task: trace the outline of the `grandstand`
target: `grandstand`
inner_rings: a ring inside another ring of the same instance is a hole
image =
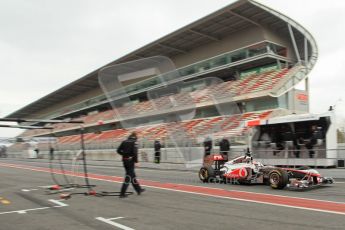
[[[174,148],[174,143],[169,138],[170,132],[181,131],[191,140],[190,147],[200,148],[203,138],[210,135],[216,141],[223,137],[229,138],[235,149],[247,149],[256,141],[249,138],[252,128],[246,124],[253,120],[267,120],[292,114],[302,114],[309,113],[309,91],[308,74],[315,64],[318,56],[317,45],[311,34],[299,24],[286,16],[253,0],[240,0],[215,12],[122,57],[55,91],[7,116],[9,118],[59,119],[67,118],[84,121],[85,141],[87,148],[95,153],[114,149],[130,132],[136,131],[140,138],[140,146],[144,149],[151,148],[154,140],[159,138],[163,141],[166,148]],[[177,69],[177,75],[173,78],[164,73],[156,73],[152,71],[121,79],[122,89],[130,99],[129,103],[116,103],[117,107],[113,108],[98,82],[99,72],[105,68],[156,56],[165,56],[172,60]],[[77,124],[54,124],[54,135],[58,136],[59,151],[69,151],[78,149],[80,138]],[[172,94],[150,99],[148,92],[175,83],[183,83],[179,90]],[[182,112],[193,107],[195,114],[190,120],[168,121],[160,119],[173,111]],[[27,139],[34,137],[47,136],[51,134],[44,130],[28,130],[20,136]],[[238,113],[223,114],[217,107],[219,104],[236,106]],[[132,127],[123,125],[124,121],[139,118],[143,123]],[[211,77],[220,80],[217,84],[207,82]],[[14,153],[20,144],[15,144],[10,148]],[[304,83],[304,89],[294,88],[299,83]],[[171,96],[177,101],[177,105],[171,102]],[[47,150],[47,145],[41,145],[42,150]]]

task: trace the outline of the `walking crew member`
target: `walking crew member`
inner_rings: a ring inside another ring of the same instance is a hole
[[[138,195],[139,195],[146,190],[142,189],[136,178],[135,170],[135,166],[138,162],[138,152],[137,135],[134,131],[133,133],[131,133],[127,140],[123,141],[118,148],[117,151],[122,157],[123,163],[126,173],[125,177],[124,182],[121,189],[120,198],[124,198],[127,197],[126,192],[127,188],[131,182],[133,186]]]
[[[155,140],[154,144],[155,158],[155,163],[159,164],[160,163],[161,153],[161,144],[159,140]]]

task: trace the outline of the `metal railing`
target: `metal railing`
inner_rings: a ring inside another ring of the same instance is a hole
[[[333,152],[333,157],[318,156],[317,152],[314,158],[306,158],[308,157],[299,158],[283,155],[278,155],[274,156],[272,152],[259,155],[261,151],[256,151],[252,153],[254,160],[262,163],[265,165],[273,165],[285,167],[291,167],[296,168],[302,166],[307,166],[315,168],[345,168],[345,149],[341,149],[316,149],[314,151]],[[203,147],[189,147],[189,149],[185,149],[183,155],[177,148],[161,148],[161,163],[186,164],[198,166],[202,164],[203,154]],[[110,143],[107,145],[103,145],[101,149],[87,148],[86,152],[89,160],[110,160],[121,161],[120,156],[116,152],[116,147],[114,143]],[[60,148],[55,151],[56,159],[71,160],[80,150],[80,145],[67,145],[62,148]],[[153,163],[154,161],[154,148],[139,148],[139,159],[144,162]],[[28,158],[27,150],[18,150],[14,151],[14,150],[8,152],[7,158],[19,158],[23,159]],[[239,156],[243,156],[246,152],[246,149],[242,147],[233,147],[228,154],[230,160]],[[38,158],[48,159],[50,151],[41,149]],[[219,153],[219,148],[214,146],[212,153]]]

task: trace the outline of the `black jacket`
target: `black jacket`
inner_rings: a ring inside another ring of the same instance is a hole
[[[206,139],[203,144],[204,145],[204,149],[206,154],[210,154],[210,153],[212,149],[212,140],[210,139]]]
[[[161,145],[159,141],[155,141],[154,144],[154,150],[157,152],[159,152],[161,148]]]
[[[322,133],[320,131],[316,130],[317,131],[313,131],[313,132],[310,139],[310,144],[312,145],[316,145],[317,143],[317,139],[322,139]]]
[[[129,138],[121,143],[116,152],[123,156],[123,160],[132,158],[137,164],[138,160],[138,148],[137,139],[132,137],[129,137]]]
[[[223,153],[228,152],[230,149],[230,143],[227,139],[223,139],[219,142],[220,152]]]

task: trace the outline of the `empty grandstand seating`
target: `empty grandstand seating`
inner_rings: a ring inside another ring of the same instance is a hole
[[[181,106],[192,105],[213,100],[217,100],[217,98],[222,98],[232,96],[237,96],[260,91],[272,89],[279,81],[281,79],[288,73],[289,69],[286,68],[281,70],[275,70],[260,74],[251,75],[236,81],[230,81],[215,85],[208,86],[204,89],[188,93],[186,92],[168,96],[163,96],[159,98],[152,99],[149,101],[129,103],[128,105],[122,107],[116,108],[116,112],[119,116],[119,118],[129,118],[132,116],[144,115],[149,112],[160,110],[160,111],[170,109],[177,106]],[[106,111],[95,114],[86,116],[81,119],[87,124],[93,124],[100,120],[106,121],[114,118],[114,112],[110,111]],[[62,125],[55,127],[58,129],[69,127],[69,125]]]
[[[120,129],[105,131],[100,134],[90,133],[84,135],[85,141],[86,144],[99,143],[119,142],[127,137],[131,132],[136,131],[140,139],[151,142],[158,138],[163,139],[167,138],[169,133],[184,131],[192,141],[204,136],[211,135],[215,138],[227,137],[241,135],[248,129],[245,126],[245,121],[255,119],[261,119],[268,118],[274,112],[270,109],[269,111],[257,112],[253,112],[228,116],[222,116],[200,119],[196,119],[175,123],[168,123],[145,126],[129,129]],[[71,136],[60,137],[58,141],[59,145],[74,144],[78,145],[80,141],[80,135],[73,135]]]
[[[229,81],[218,84],[211,85],[203,89],[190,92],[183,92],[175,95],[165,96],[148,101],[132,103],[124,107],[116,108],[116,112],[111,110],[95,113],[90,115],[86,115],[75,120],[83,120],[86,125],[95,125],[99,120],[106,121],[112,120],[116,117],[126,119],[130,118],[132,116],[144,116],[149,112],[160,111],[170,109],[176,106],[191,105],[197,105],[201,103],[219,99],[248,94],[271,89],[282,79],[289,73],[289,69],[285,68],[280,70],[273,70],[263,73],[250,75],[235,81]],[[185,125],[187,130],[190,131],[194,130],[202,134],[215,124],[212,123],[219,118],[212,118],[210,121],[206,120],[193,120],[191,124],[187,123]],[[228,118],[224,119],[224,123],[221,128],[225,128],[232,129],[240,124],[241,118],[237,116],[233,116]],[[80,125],[76,124],[68,124],[62,123],[60,124],[54,124],[53,126],[55,130],[66,130],[76,128]],[[25,136],[34,136],[47,131],[37,130],[25,131]],[[163,127],[156,127],[157,131],[157,135],[152,135],[153,138],[159,135],[166,135],[166,129]],[[148,133],[144,129],[143,133]],[[119,117],[114,115],[116,114],[121,116]]]

